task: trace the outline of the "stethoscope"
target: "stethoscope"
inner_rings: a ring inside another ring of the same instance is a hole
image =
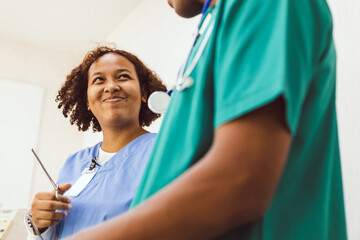
[[[202,42],[192,61],[190,63],[186,71],[185,72],[185,67],[189,58],[192,49],[196,43],[199,37],[205,30],[210,22],[211,18],[211,12],[205,19],[205,14],[211,4],[212,0],[207,0],[205,3],[201,12],[202,16],[198,25],[195,32],[193,41],[190,49],[187,54],[185,59],[179,70],[177,77],[176,85],[175,89],[178,91],[183,91],[190,87],[194,84],[194,79],[190,75],[192,71],[193,71],[201,56],[209,39],[214,26],[213,22],[207,30]],[[148,99],[148,106],[151,111],[158,114],[162,114],[165,113],[167,109],[170,102],[170,97],[174,89],[170,89],[170,90],[166,92],[156,91],[151,94]]]

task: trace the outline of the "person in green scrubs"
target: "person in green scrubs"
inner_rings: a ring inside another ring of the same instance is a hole
[[[73,239],[231,239],[254,240],[347,240],[335,103],[336,56],[332,34],[332,18],[326,0],[213,0],[200,26],[200,33],[186,64],[185,73],[197,61],[190,75],[195,83],[181,91],[175,90],[140,186],[132,203],[133,209],[128,213],[97,227],[77,235]],[[179,16],[192,17],[199,14],[206,0],[167,0]],[[198,61],[196,55],[199,51],[203,51]]]

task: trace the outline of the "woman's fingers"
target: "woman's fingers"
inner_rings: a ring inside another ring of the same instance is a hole
[[[64,212],[46,211],[42,211],[36,216],[36,220],[39,221],[59,221],[66,217],[68,213]]]
[[[40,200],[39,201],[45,200],[49,200],[60,201],[56,198],[56,194],[54,189],[52,192],[40,192],[35,195],[34,201]],[[61,194],[58,194],[58,196],[61,202],[70,203],[71,201],[70,199],[66,197]]]
[[[71,200],[59,194],[59,199],[62,201],[58,201],[55,196],[55,191],[50,193],[46,192],[41,192],[36,194],[31,206],[31,212],[34,223],[39,229],[45,229],[53,225],[55,225],[60,221],[68,215],[64,212],[57,212],[57,210],[71,210],[72,206],[69,204]]]
[[[51,211],[48,213],[43,212],[37,217],[33,217],[33,221],[35,225],[36,225],[38,229],[42,229],[47,228],[51,226],[55,225],[61,221],[61,220],[67,216],[67,214],[65,213],[51,212]]]
[[[55,210],[71,210],[72,206],[66,203],[60,202],[61,201],[47,200],[38,200],[33,202],[32,209],[31,207],[32,218],[35,224],[39,229],[42,228],[46,228],[50,226],[55,225],[61,220],[67,216],[67,212],[58,212]]]
[[[66,212],[57,212],[57,210],[71,210],[72,206],[69,203],[72,201],[70,199],[58,193],[58,199],[56,196],[55,190],[51,192],[40,192],[36,194],[34,198],[31,206],[31,210],[32,218],[36,226],[40,229],[40,228],[45,229],[50,226],[55,225],[60,221],[67,216]],[[71,184],[59,184],[59,190],[64,193],[71,188]]]
[[[71,188],[71,184],[69,183],[65,184],[60,184],[58,185],[60,192],[58,193],[58,197],[57,199],[55,191],[53,191],[55,195],[55,199],[64,202],[70,203],[72,201],[68,198],[63,196],[62,194],[64,193]]]
[[[31,206],[32,211],[32,213],[34,209],[49,210],[71,210],[71,206],[67,203],[71,203],[70,199],[59,194],[58,196],[61,201],[58,201],[56,197],[54,192],[50,193],[42,192],[36,194]]]
[[[41,200],[40,202],[39,200],[35,207],[33,208],[41,211],[47,211],[64,210],[71,210],[72,206],[69,204],[55,200]]]
[[[65,183],[67,184],[60,184],[58,185],[61,192],[64,193],[71,188],[71,184],[69,183]]]
[[[55,193],[55,191],[51,192],[40,192],[36,193],[35,198],[34,196],[34,201],[37,200],[52,200]]]
[[[62,202],[66,203],[70,203],[71,201],[70,199],[64,196],[60,193],[58,193],[58,197],[57,199],[56,194],[54,190],[51,200],[59,201],[60,200]]]

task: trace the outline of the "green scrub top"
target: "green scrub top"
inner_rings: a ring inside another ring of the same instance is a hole
[[[194,80],[194,85],[180,92],[175,91],[138,190],[132,204],[132,208],[142,202],[176,178],[204,156],[212,145],[215,130],[219,126],[269,103],[280,96],[286,101],[286,120],[292,136],[292,142],[284,170],[271,204],[263,217],[257,221],[240,227],[218,239],[275,240],[341,240],[347,238],[345,220],[342,183],[335,103],[336,56],[332,34],[332,18],[326,0],[218,0],[217,5],[206,14],[212,14],[211,22],[214,26],[211,36],[198,63],[190,75]],[[189,65],[204,38],[205,32],[198,40],[193,49],[187,64]]]

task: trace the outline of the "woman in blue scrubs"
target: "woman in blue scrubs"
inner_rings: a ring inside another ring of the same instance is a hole
[[[78,126],[79,131],[87,131],[91,126],[94,132],[99,131],[103,132],[103,141],[98,143],[94,146],[81,150],[69,156],[59,174],[58,182],[60,189],[65,194],[59,196],[60,201],[56,199],[55,192],[41,192],[36,194],[33,200],[31,208],[32,220],[40,231],[43,239],[61,239],[69,236],[81,230],[103,222],[128,210],[141,177],[156,135],[142,128],[147,125],[160,116],[150,111],[147,105],[147,97],[154,91],[166,91],[166,88],[156,74],[145,66],[137,57],[127,52],[102,46],[88,53],[81,64],[72,70],[63,86],[59,91],[56,99],[65,117],[70,117],[70,123]],[[40,239],[31,230],[28,239]]]

